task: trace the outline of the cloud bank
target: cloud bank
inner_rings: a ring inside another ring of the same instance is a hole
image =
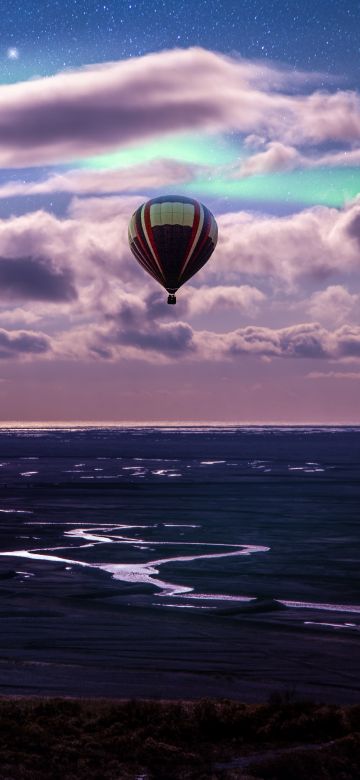
[[[164,292],[139,266],[130,253],[127,240],[128,215],[146,196],[140,196],[74,199],[67,216],[62,219],[42,211],[0,221],[0,319],[5,326],[29,326],[38,321],[51,337],[51,351],[45,335],[35,337],[29,330],[29,344],[43,344],[43,349],[33,349],[33,354],[55,357],[109,359],[132,358],[158,361],[175,359],[234,360],[245,354],[266,358],[358,359],[359,355],[360,251],[360,205],[357,201],[342,211],[323,207],[311,209],[289,217],[271,218],[242,212],[219,215],[220,239],[215,255],[195,279],[179,292],[176,312],[167,306]],[[267,325],[280,316],[287,325]],[[216,321],[219,332],[213,332],[211,321]],[[224,317],[229,325],[221,326]]]
[[[298,74],[261,63],[232,58],[198,48],[161,52],[134,59],[94,66],[45,78],[0,87],[0,166],[5,167],[23,167],[74,160],[169,133],[191,130],[210,132],[234,130],[245,134],[258,133],[269,141],[279,141],[286,144],[313,144],[331,141],[353,144],[360,138],[360,101],[358,93],[342,90],[331,92],[315,90],[310,94],[301,94],[300,90],[314,80],[313,74]]]
[[[216,255],[216,261],[209,267],[209,271],[224,275],[229,279],[238,272],[253,277],[266,276],[291,285],[307,278],[317,280],[320,285],[333,275],[343,275],[360,272],[360,202],[355,202],[343,210],[320,207],[311,208],[287,217],[264,217],[244,212],[223,214],[218,218],[219,228],[219,242]]]
[[[109,193],[132,191],[138,191],[144,189],[156,189],[189,182],[193,179],[198,167],[181,163],[174,160],[158,160],[146,164],[108,170],[87,170],[77,169],[63,173],[55,174],[39,181],[10,181],[0,186],[0,199],[32,195],[49,195],[53,193],[72,193],[81,195],[92,194],[99,195]]]
[[[129,215],[148,197],[144,193],[140,195],[104,198],[74,199],[66,217],[61,219],[42,210],[0,221],[0,272],[3,284],[15,287],[32,297],[46,297],[46,285],[49,298],[67,300],[74,298],[77,281],[96,281],[100,286],[115,278],[124,286],[133,285],[133,289],[158,289],[138,265],[129,251],[127,233]],[[196,286],[210,285],[217,288],[215,292],[206,292],[206,306],[212,306],[213,297],[217,301],[234,300],[232,287],[242,287],[240,305],[244,302],[245,285],[252,286],[260,280],[287,286],[303,285],[308,279],[323,291],[328,287],[331,277],[360,275],[360,202],[356,201],[343,210],[318,206],[286,217],[269,217],[242,211],[218,215],[219,241],[214,256],[195,279]],[[189,300],[189,287],[185,287],[182,294]]]

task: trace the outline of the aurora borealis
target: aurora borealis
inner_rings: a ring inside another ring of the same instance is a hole
[[[309,422],[357,422],[360,369],[360,98],[357,88],[359,10],[356,3],[330,3],[261,2],[205,0],[201,5],[157,1],[52,3],[39,5],[27,0],[6,11],[0,102],[0,398],[4,419],[193,420]],[[127,244],[127,223],[133,211],[146,199],[166,193],[194,196],[212,208],[219,225],[219,245],[210,263],[181,291],[174,311],[168,312],[160,286],[143,275],[132,259]]]
[[[271,202],[311,205],[317,204],[340,207],[357,197],[360,190],[360,167],[346,167],[346,157],[342,167],[326,167],[309,170],[300,168],[294,171],[276,172],[269,174],[261,174],[240,178],[231,177],[231,168],[248,157],[248,150],[230,138],[219,136],[206,137],[187,135],[175,136],[161,140],[126,148],[115,152],[90,158],[79,163],[83,168],[98,169],[119,169],[145,162],[153,162],[161,158],[192,164],[199,168],[192,182],[182,185],[182,189],[196,197],[226,197],[236,200]]]

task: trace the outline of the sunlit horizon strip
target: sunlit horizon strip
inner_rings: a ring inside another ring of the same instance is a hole
[[[59,421],[33,421],[10,421],[0,422],[0,430],[11,430],[16,429],[21,430],[42,429],[46,430],[53,429],[116,428],[202,428],[235,428],[284,429],[314,429],[318,430],[327,429],[360,429],[360,421],[351,423],[336,421],[323,423],[307,421],[302,423],[289,421],[285,422],[242,421],[223,421],[219,420],[210,422],[205,420],[169,421],[149,420],[143,421],[135,420],[113,421],[99,421],[95,420],[73,421],[69,420]]]

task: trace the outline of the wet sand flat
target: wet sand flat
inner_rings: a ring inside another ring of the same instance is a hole
[[[358,479],[360,432],[356,430],[322,431],[165,431],[135,430],[30,432],[0,434],[1,454],[0,482],[0,622],[0,690],[3,694],[173,698],[227,697],[259,702],[277,690],[330,702],[352,703],[359,700],[359,507],[360,483]]]

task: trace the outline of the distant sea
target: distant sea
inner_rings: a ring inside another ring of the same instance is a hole
[[[360,687],[360,427],[185,426],[25,427],[0,428],[0,686],[2,694],[182,698],[205,696],[233,697],[247,701],[265,700],[272,692],[338,702],[359,701]]]

